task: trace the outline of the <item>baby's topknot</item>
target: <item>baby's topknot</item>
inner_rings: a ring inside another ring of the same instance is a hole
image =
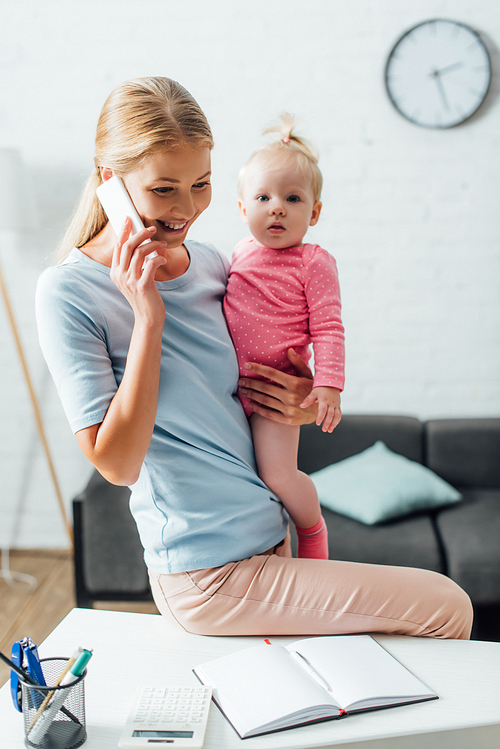
[[[275,135],[274,139],[253,153],[240,171],[238,182],[238,192],[242,198],[246,172],[250,164],[256,160],[260,161],[264,158],[274,161],[279,162],[282,157],[296,157],[297,165],[302,172],[310,177],[314,201],[319,201],[321,196],[322,182],[322,175],[318,165],[318,154],[310,143],[304,138],[296,134],[296,118],[291,114],[287,112],[281,114],[278,120],[263,131],[263,135]]]
[[[310,143],[306,139],[301,137],[296,134],[297,122],[295,116],[287,112],[283,112],[276,122],[270,125],[263,131],[263,135],[272,134],[279,136],[267,146],[269,147],[280,148],[295,148],[302,152],[315,163],[318,164],[318,154]]]

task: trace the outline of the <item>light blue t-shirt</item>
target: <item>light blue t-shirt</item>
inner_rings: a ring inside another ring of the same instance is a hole
[[[139,529],[148,568],[157,573],[170,573],[218,566],[263,552],[281,541],[286,533],[288,519],[283,506],[257,475],[249,425],[237,395],[238,364],[222,310],[229,262],[210,245],[186,241],[191,265],[179,279],[156,283],[166,308],[162,345],[160,384],[156,422],[138,482],[131,488],[131,510]],[[123,376],[134,320],[132,308],[110,278],[110,269],[74,249],[63,264],[45,270],[38,282],[36,304],[40,344],[74,433],[102,421]]]

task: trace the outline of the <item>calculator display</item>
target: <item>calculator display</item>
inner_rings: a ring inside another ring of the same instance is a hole
[[[157,730],[159,731],[151,730],[134,730],[132,734],[134,738],[193,738],[193,731],[171,731]]]

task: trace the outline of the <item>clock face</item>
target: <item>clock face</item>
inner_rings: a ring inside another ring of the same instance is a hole
[[[436,19],[422,23],[409,30],[396,44],[390,54],[385,71],[385,82],[390,99],[398,111],[409,120],[421,126],[433,128],[448,128],[461,123],[470,118],[483,102],[489,87],[491,75],[491,66],[488,53],[478,34],[465,25],[453,21]]]

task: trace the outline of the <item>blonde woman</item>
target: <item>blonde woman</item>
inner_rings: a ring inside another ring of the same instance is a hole
[[[465,593],[449,579],[428,571],[290,558],[286,514],[281,503],[257,475],[249,426],[237,395],[238,364],[222,311],[229,264],[212,246],[187,240],[189,228],[210,203],[211,130],[199,106],[182,86],[165,78],[144,78],[121,84],[106,101],[97,129],[95,166],[65,241],[64,259],[41,275],[37,291],[37,315],[41,345],[71,425],[84,454],[110,482],[131,486],[131,508],[143,543],[153,594],[160,611],[191,632],[220,635],[303,634],[372,631],[468,638],[471,625],[471,605]],[[311,381],[253,363],[250,370],[275,382],[246,381],[252,389],[255,411],[277,422],[304,423],[316,419],[314,407],[305,412],[299,406],[311,390]],[[121,176],[143,221],[145,229],[133,236],[127,222],[117,238],[95,199],[95,188],[113,175]],[[143,263],[153,249],[159,256]],[[301,359],[290,354],[300,370]],[[154,241],[141,248],[146,237]]]

